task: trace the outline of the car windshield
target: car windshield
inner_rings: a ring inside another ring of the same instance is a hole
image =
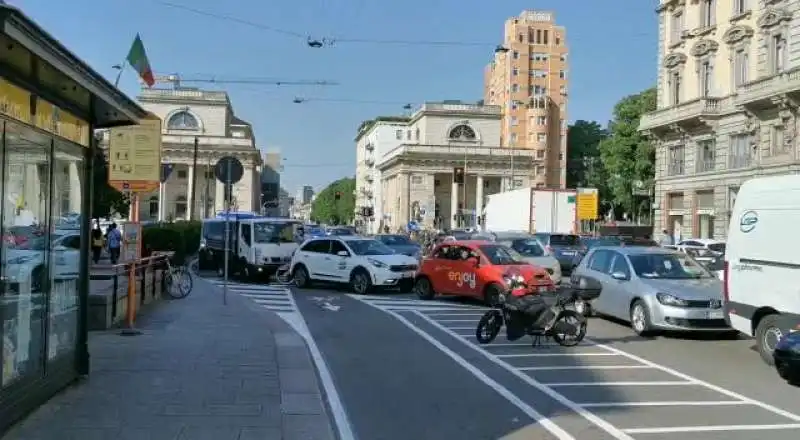
[[[350,229],[346,228],[333,228],[335,229],[331,229],[328,231],[329,235],[337,236],[346,235],[352,235],[353,233],[354,232]]]
[[[403,235],[384,235],[378,237],[378,240],[385,244],[390,246],[395,245],[408,245],[412,244],[411,240]]]
[[[295,224],[290,223],[262,222],[253,223],[253,241],[256,243],[290,243],[294,242]]]
[[[358,255],[370,256],[391,255],[395,253],[395,252],[384,244],[377,240],[365,239],[363,240],[350,240],[346,241],[347,245],[351,248],[354,253]]]
[[[647,253],[649,254],[628,255],[634,270],[639,277],[653,279],[692,279],[707,278],[711,277],[708,271],[688,255],[675,253]]]
[[[510,265],[523,264],[523,256],[509,247],[502,245],[493,244],[491,245],[485,245],[479,246],[479,248],[493,265]]]
[[[517,252],[524,257],[541,257],[547,255],[544,249],[538,240],[534,239],[522,239],[520,240],[515,240],[512,244],[510,248]]]
[[[617,246],[623,241],[619,239],[614,237],[601,237],[599,238],[593,238],[587,239],[582,241],[585,246],[590,249],[597,246]]]
[[[551,234],[550,237],[549,244],[552,246],[580,246],[580,240],[579,236],[575,235],[557,234]]]
[[[307,227],[305,230],[307,235],[316,236],[325,234],[324,233],[324,232],[321,228],[315,227]]]
[[[453,231],[449,234],[456,240],[468,240],[471,238],[472,234],[468,232],[464,231]]]
[[[724,254],[726,250],[726,244],[724,243],[715,243],[707,245],[708,249],[715,252],[722,253]]]

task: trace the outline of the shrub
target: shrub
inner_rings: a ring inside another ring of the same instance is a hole
[[[201,232],[201,222],[188,222],[165,223],[149,225],[143,228],[142,247],[142,251],[143,257],[150,256],[153,252],[158,251],[162,252],[169,251],[174,251],[175,255],[174,260],[175,264],[183,264],[187,258],[195,255],[198,251]]]

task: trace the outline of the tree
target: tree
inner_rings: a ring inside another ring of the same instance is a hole
[[[102,150],[97,149],[94,157],[92,173],[93,188],[91,214],[91,218],[98,218],[109,217],[115,213],[127,213],[129,208],[130,203],[126,195],[110,186],[108,182],[109,173],[108,164],[105,155]]]
[[[574,124],[570,125],[567,132],[567,175],[566,180],[568,188],[593,187],[588,181],[589,175],[595,168],[601,166],[599,147],[600,142],[607,137],[607,133],[598,122],[594,121],[577,120]]]
[[[335,225],[342,224],[348,224],[353,221],[355,206],[355,178],[342,178],[330,184],[318,194],[312,204],[311,217],[315,222],[326,223]],[[336,197],[338,192],[339,198]]]
[[[639,215],[649,205],[650,201],[633,196],[634,182],[640,182],[647,187],[653,187],[655,153],[652,145],[638,130],[641,115],[656,110],[656,88],[650,88],[640,93],[623,98],[614,106],[613,119],[608,126],[609,136],[601,142],[599,146],[601,161],[607,174],[610,195],[617,211],[621,210],[632,215]]]

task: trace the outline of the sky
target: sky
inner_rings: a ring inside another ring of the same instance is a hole
[[[311,86],[237,85],[201,86],[228,91],[237,116],[252,123],[260,150],[280,150],[285,159],[281,185],[293,195],[301,185],[312,185],[318,190],[337,179],[355,174],[355,133],[360,122],[381,115],[403,114],[403,104],[448,99],[482,100],[484,66],[491,60],[494,47],[502,41],[504,21],[526,9],[554,11],[557,23],[566,27],[570,61],[569,120],[609,121],[615,102],[654,85],[657,71],[657,1],[639,0],[402,0],[229,0],[5,0],[27,14],[99,72],[113,81],[117,72],[111,67],[123,61],[137,32],[141,35],[154,71],[158,74],[178,73],[184,77],[208,78],[330,81],[338,85],[325,87]],[[133,98],[140,87],[133,69],[125,71],[119,86]],[[306,45],[306,39],[338,38],[332,47],[313,49]],[[168,2],[217,15],[212,17],[173,7]],[[447,46],[426,44],[433,41],[458,42]],[[385,44],[388,39],[421,44]],[[301,104],[293,104],[294,97],[309,99]],[[257,24],[243,24],[235,19]]]

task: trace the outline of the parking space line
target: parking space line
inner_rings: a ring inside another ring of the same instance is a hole
[[[427,316],[443,316],[447,317],[456,316],[470,316],[477,317],[482,316],[484,312],[480,311],[481,312],[467,312],[467,313],[459,311],[455,311],[452,313],[446,313],[442,312],[438,313],[426,313]]]
[[[445,323],[445,322],[449,323],[468,322],[474,323],[476,321],[473,319],[445,319],[441,320],[437,320],[440,322]]]
[[[602,370],[607,369],[607,370],[630,369],[649,369],[653,368],[648,366],[616,365],[573,365],[569,366],[553,366],[531,367],[516,367],[520,370],[525,371],[538,371],[561,370]]]
[[[468,371],[482,382],[491,388],[511,403],[552,434],[559,440],[578,440],[548,418],[537,411],[505,387],[490,377],[432,336],[417,327],[400,313],[375,307],[384,311],[392,316],[408,328],[431,344],[437,349],[449,357],[455,362]],[[618,440],[635,440],[631,437],[626,435]],[[369,302],[364,302],[368,304],[372,306]]]
[[[539,357],[561,357],[584,356],[618,356],[617,354],[605,352],[572,352],[570,353],[532,353],[510,354],[497,354],[496,356],[500,358],[516,358]],[[650,366],[645,368],[651,368]]]
[[[734,406],[749,405],[749,403],[738,400],[734,400],[730,401],[662,401],[640,402],[610,402],[588,403],[581,403],[580,406],[587,408],[603,408],[626,407],[649,407],[672,406]]]
[[[765,410],[800,423],[800,416],[767,403],[753,399],[705,381],[701,380],[680,372],[674,369],[661,365],[643,358],[604,344],[595,344],[597,346],[618,354],[645,365],[648,365],[678,378],[689,381],[734,399],[745,401],[752,405],[757,406]]]
[[[577,387],[600,386],[606,387],[609,386],[683,386],[696,385],[696,383],[689,381],[611,381],[607,382],[544,382],[543,385],[550,387]]]
[[[587,410],[571,400],[551,388],[549,384],[539,382],[530,376],[512,366],[495,355],[484,350],[468,341],[458,334],[427,316],[422,313],[415,311],[415,314],[433,326],[448,334],[460,342],[483,355],[486,358],[549,397],[578,414],[587,420],[605,431],[618,440],[636,440],[625,432],[603,419]]]
[[[636,428],[624,429],[623,431],[629,434],[653,434],[676,433],[692,433],[709,432],[732,431],[750,431],[773,430],[779,430],[800,429],[800,424],[765,424],[763,425],[734,425],[702,426],[673,427],[653,428]]]

